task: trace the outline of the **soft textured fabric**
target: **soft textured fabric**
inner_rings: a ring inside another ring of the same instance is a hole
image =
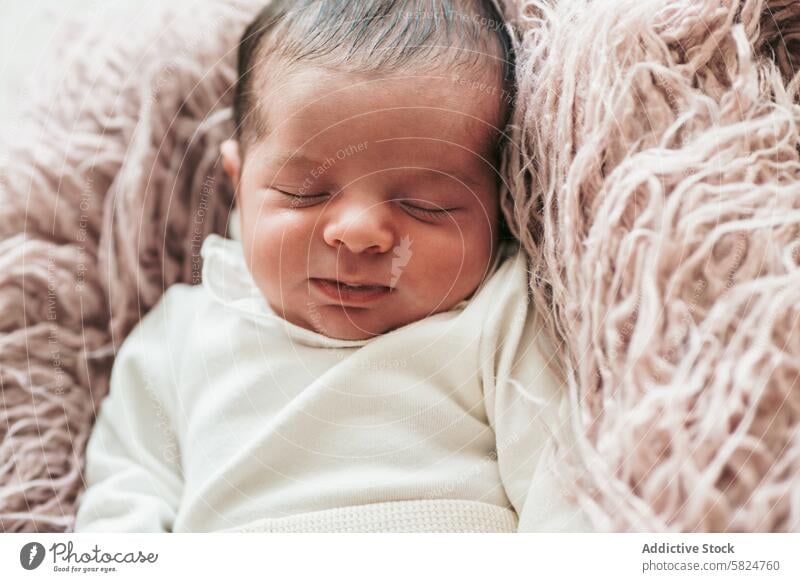
[[[518,89],[504,169],[503,211],[531,261],[531,292],[558,351],[554,360],[567,382],[579,455],[553,457],[552,469],[570,472],[595,529],[630,531],[788,531],[800,529],[800,338],[798,322],[799,171],[800,109],[797,105],[800,4],[794,0],[503,0],[507,16],[515,25]],[[199,281],[199,245],[209,232],[223,233],[232,195],[217,158],[218,144],[232,133],[230,114],[236,42],[261,0],[169,0],[132,15],[119,12],[63,24],[49,60],[52,70],[38,73],[23,124],[0,129],[0,259],[0,531],[62,531],[71,527],[82,482],[83,451],[96,409],[106,393],[113,354],[130,329],[172,283]]]
[[[429,500],[395,501],[304,513],[284,518],[270,518],[258,520],[243,527],[222,530],[226,533],[302,533],[308,532],[331,533],[511,533],[517,530],[517,515],[513,510],[486,503],[473,501],[436,499]]]
[[[422,531],[428,526],[446,530],[496,531],[515,512],[533,530],[540,525],[526,516],[537,504],[560,501],[528,497],[528,488],[541,453],[554,445],[550,435],[561,430],[566,399],[561,384],[550,374],[540,347],[539,319],[529,310],[526,258],[516,244],[505,245],[478,291],[455,307],[367,340],[338,340],[288,322],[272,312],[247,270],[240,242],[210,235],[203,246],[203,285],[174,285],[125,341],[113,367],[109,396],[104,401],[87,449],[87,489],[78,509],[76,531],[217,531],[260,523],[259,528],[394,529],[399,526]],[[579,511],[562,499],[563,519],[583,528]],[[375,517],[388,509],[388,520],[382,525]],[[268,521],[293,516],[286,526]],[[407,505],[374,506],[399,501],[413,502]]]
[[[235,71],[235,48],[245,26],[263,2],[257,0],[173,0],[122,9],[119,5],[60,23],[58,35],[32,82],[31,98],[12,133],[0,126],[0,450],[0,532],[70,530],[74,523],[76,499],[84,487],[82,473],[85,447],[98,407],[107,392],[110,370],[116,350],[133,326],[174,282],[198,283],[200,279],[200,246],[208,232],[225,232],[233,191],[218,160],[219,144],[231,134],[230,108]]]
[[[534,299],[560,352],[556,361],[566,366],[574,419],[579,420],[577,458],[570,465],[576,492],[599,531],[800,531],[800,107],[798,103],[800,52],[800,3],[795,0],[566,0],[525,2],[519,17],[519,101],[514,113],[504,206],[514,231],[532,255]]]

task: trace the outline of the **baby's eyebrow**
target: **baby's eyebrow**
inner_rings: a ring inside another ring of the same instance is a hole
[[[267,164],[273,165],[281,167],[285,165],[293,164],[312,165],[318,165],[322,163],[321,161],[315,160],[302,153],[302,152],[297,151],[295,152],[286,152],[268,157],[266,161]]]
[[[426,178],[442,181],[456,181],[461,183],[468,188],[476,188],[481,186],[482,182],[469,173],[453,168],[442,168],[422,166],[399,166],[393,169],[400,170],[404,170],[424,174]],[[324,161],[314,159],[299,151],[293,152],[285,152],[268,157],[266,161],[268,165],[280,168],[293,164],[309,166],[320,166],[324,164]]]
[[[442,169],[433,167],[429,168],[413,168],[417,170],[426,171],[429,177],[443,181],[458,181],[468,188],[476,188],[482,185],[481,181],[472,176],[472,175],[456,169]]]

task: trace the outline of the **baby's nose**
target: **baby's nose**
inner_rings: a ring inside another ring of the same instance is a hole
[[[339,208],[332,208],[324,227],[323,234],[326,243],[337,248],[343,245],[352,253],[385,253],[393,248],[395,236],[389,210],[390,204],[386,203],[377,203],[370,205],[350,205]]]

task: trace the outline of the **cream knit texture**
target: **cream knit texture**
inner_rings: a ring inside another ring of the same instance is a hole
[[[226,531],[243,533],[247,532],[292,533],[314,532],[325,533],[510,533],[517,530],[517,515],[512,510],[494,505],[479,502],[459,500],[413,500],[407,501],[377,503],[361,506],[353,506],[307,513],[284,518],[259,520],[246,526]]]

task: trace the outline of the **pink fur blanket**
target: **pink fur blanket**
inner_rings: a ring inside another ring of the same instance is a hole
[[[800,306],[800,109],[798,105],[800,4],[789,0],[519,0],[506,2],[506,15],[517,26],[519,93],[504,170],[508,183],[501,202],[511,227],[530,255],[535,307],[545,315],[572,404],[577,448],[564,451],[562,473],[597,529],[611,531],[799,531],[800,523],[800,334],[797,329]],[[69,531],[82,482],[83,452],[97,407],[105,394],[114,353],[131,328],[173,282],[199,282],[199,246],[208,232],[224,233],[232,196],[218,158],[218,144],[232,132],[230,109],[237,37],[263,0],[206,0],[202,6],[182,0],[163,4],[136,18],[75,22],[50,73],[40,78],[23,126],[0,153],[0,523],[2,531]]]

